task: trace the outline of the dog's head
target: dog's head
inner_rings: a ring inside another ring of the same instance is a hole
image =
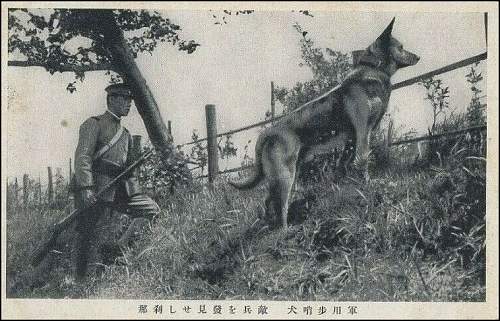
[[[389,75],[393,75],[398,69],[414,65],[420,60],[419,56],[409,51],[403,49],[403,45],[398,40],[392,36],[392,31],[395,18],[393,18],[391,22],[377,39],[366,49],[364,54],[360,59],[360,63],[364,62],[383,70]]]

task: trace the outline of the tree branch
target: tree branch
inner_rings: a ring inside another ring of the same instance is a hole
[[[8,66],[19,67],[42,67],[48,70],[54,70],[58,72],[78,72],[101,71],[105,71],[114,69],[111,63],[97,63],[86,65],[59,65],[55,67],[55,68],[46,64],[38,62],[22,61],[8,61]]]

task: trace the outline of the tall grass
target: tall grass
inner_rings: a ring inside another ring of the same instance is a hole
[[[162,212],[136,241],[123,257],[104,267],[101,273],[92,273],[87,285],[75,285],[70,280],[71,233],[64,234],[57,249],[40,269],[29,268],[28,256],[49,225],[64,214],[60,211],[27,212],[9,216],[8,224],[7,281],[8,297],[58,297],[160,299],[221,299],[411,301],[485,301],[485,159],[463,146],[455,149],[438,164],[410,171],[386,170],[365,184],[346,177],[341,180],[328,176],[296,193],[289,213],[292,224],[288,231],[272,230],[260,218],[264,213],[265,185],[250,191],[237,191],[228,186],[223,177],[211,187],[196,184],[185,188],[168,198],[160,199]],[[301,195],[309,195],[309,201],[304,203]]]

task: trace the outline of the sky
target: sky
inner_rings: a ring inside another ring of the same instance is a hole
[[[409,50],[422,57],[417,65],[398,71],[391,81],[395,83],[486,51],[483,13],[416,13],[386,12],[382,13],[324,12],[311,12],[314,17],[288,11],[258,11],[253,14],[227,18],[229,23],[215,26],[211,11],[159,11],[183,29],[180,34],[183,39],[192,39],[201,44],[193,54],[182,53],[170,44],[161,44],[151,56],[147,54],[138,57],[137,62],[158,103],[163,119],[172,121],[174,144],[188,143],[195,128],[201,137],[206,137],[205,118],[205,104],[216,104],[218,133],[262,121],[266,111],[270,109],[270,81],[277,86],[291,88],[295,83],[311,79],[312,73],[305,67],[300,67],[300,36],[292,26],[298,22],[317,46],[347,52],[366,48],[382,31],[392,18],[396,17],[393,34]],[[76,83],[77,91],[71,95],[65,88],[68,83],[74,81],[74,76],[68,73],[51,75],[40,68],[7,67],[7,78],[10,105],[3,115],[7,117],[7,154],[6,159],[7,175],[21,177],[23,173],[44,180],[47,175],[47,166],[60,167],[66,176],[78,139],[78,128],[85,118],[105,112],[105,89],[109,79],[103,72],[87,73],[83,83]],[[397,126],[424,134],[431,123],[431,108],[429,102],[424,100],[425,90],[419,84],[393,91],[388,111]],[[450,88],[450,105],[458,111],[465,109],[471,97],[465,78],[468,68],[462,68],[438,77]],[[233,136],[238,149],[238,157],[228,162],[219,160],[220,169],[238,166],[243,154],[243,147],[248,140],[255,141],[259,129],[254,129]],[[123,124],[134,134],[147,136],[142,119],[133,107]],[[483,62],[478,68],[485,73]],[[277,111],[281,112],[283,106],[277,105]],[[77,41],[68,47],[80,45]],[[487,88],[484,81],[480,88]]]

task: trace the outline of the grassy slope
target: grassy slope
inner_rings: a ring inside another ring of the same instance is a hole
[[[72,235],[65,235],[58,248],[63,254],[54,255],[37,270],[28,265],[29,255],[47,227],[64,213],[50,211],[18,213],[8,218],[7,292],[10,297],[58,297],[182,299],[253,299],[391,301],[480,301],[485,299],[484,274],[484,214],[484,165],[482,160],[462,158],[451,163],[448,167],[437,171],[423,170],[416,172],[386,173],[374,178],[367,184],[359,184],[347,179],[339,183],[328,179],[312,184],[306,192],[317,197],[308,210],[303,209],[291,214],[295,224],[285,233],[279,230],[270,231],[259,217],[263,212],[264,187],[244,192],[236,191],[220,181],[212,190],[199,186],[181,192],[167,200],[161,201],[162,213],[147,232],[126,255],[128,265],[109,265],[99,277],[94,276],[86,286],[76,286],[69,281],[71,248],[65,245]],[[45,285],[37,280],[49,280]],[[302,222],[299,214],[306,214]]]

